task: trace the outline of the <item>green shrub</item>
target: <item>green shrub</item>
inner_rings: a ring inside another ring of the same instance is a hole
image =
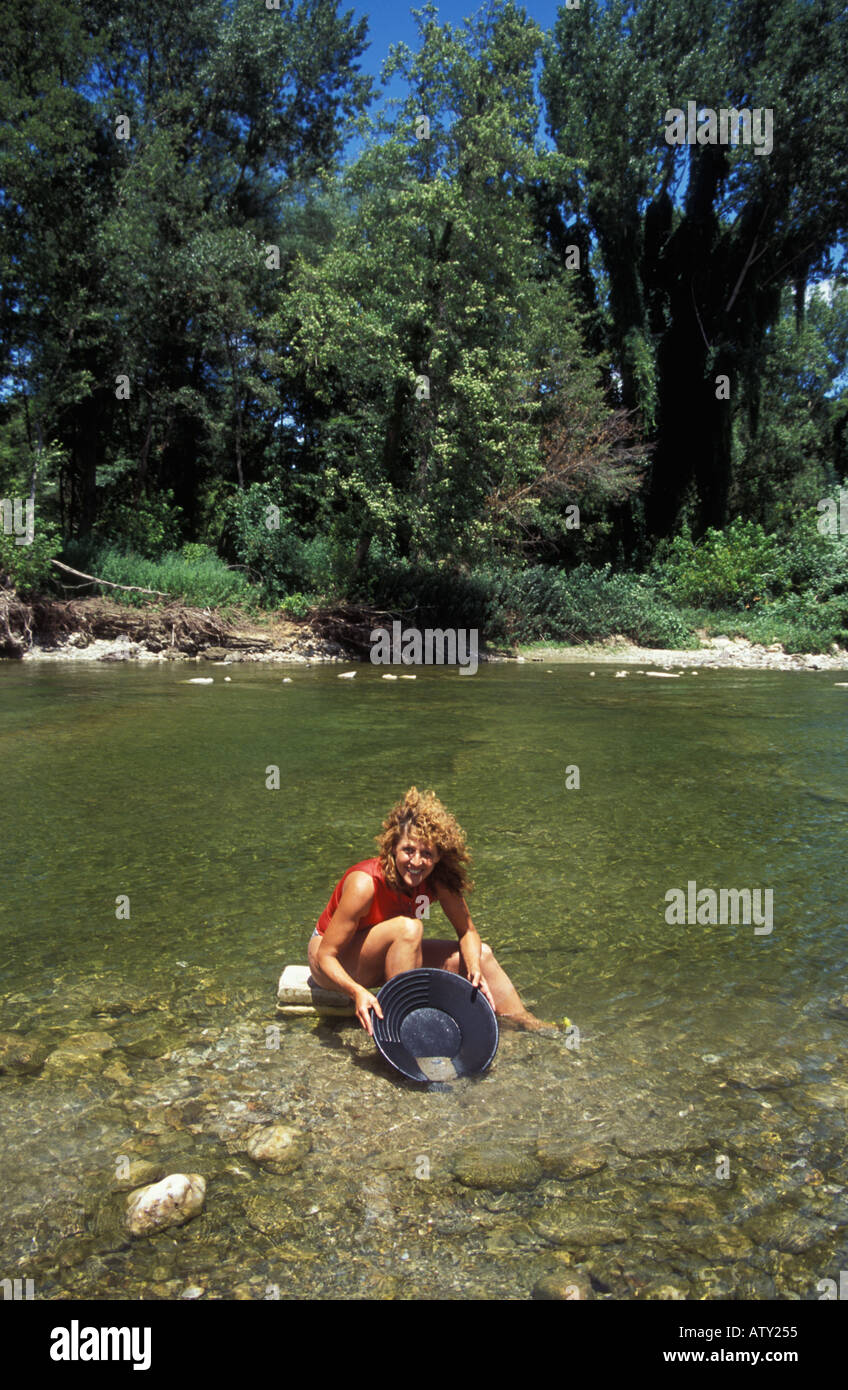
[[[220,564],[219,557],[213,548],[204,543],[188,542],[183,545],[180,550],[180,556],[188,566],[201,566],[205,564]]]
[[[286,615],[294,619],[300,619],[305,618],[310,609],[317,603],[317,596],[311,596],[299,592],[295,592],[284,597],[280,602],[280,608]]]
[[[779,642],[787,653],[820,653],[828,651],[834,643],[844,647],[848,642],[848,602],[838,596],[820,602],[813,593],[785,595],[770,602],[752,605],[749,610],[729,609],[724,610],[690,609],[682,610],[682,615],[693,630],[702,629],[710,636],[746,637],[749,641],[766,646]]]
[[[256,483],[227,502],[226,525],[235,556],[250,569],[262,588],[263,600],[270,606],[277,606],[287,593],[322,590],[332,586],[333,563],[328,539],[320,535],[306,540],[300,535],[292,518],[279,504],[268,485]]]
[[[780,642],[788,652],[819,652],[827,650],[833,643],[845,644],[848,627],[848,595],[834,595],[820,600],[814,593],[788,595],[758,610],[749,621],[746,634],[751,640],[765,643]]]
[[[835,642],[843,646],[848,625],[848,538],[820,533],[817,509],[785,516],[780,535],[769,535],[755,523],[737,520],[723,532],[709,531],[698,546],[686,534],[658,549],[651,572],[658,585],[681,604],[695,606],[683,614],[691,627],[702,626],[712,633],[744,636],[753,642],[769,645],[778,642],[789,652],[823,652]]]
[[[385,561],[377,552],[369,563],[356,595],[378,608],[396,614],[409,624],[476,628],[484,633],[492,627],[499,612],[503,578],[484,568],[469,572],[459,571],[446,565],[435,564],[425,565],[406,560]]]
[[[104,486],[93,534],[94,544],[101,547],[110,547],[150,559],[156,559],[179,546],[181,509],[174,502],[173,492],[169,490],[135,501],[122,500],[116,495],[116,484]]]
[[[745,606],[784,591],[788,581],[781,544],[775,536],[768,535],[758,523],[738,518],[722,532],[711,527],[700,542],[694,542],[688,533],[678,536],[658,549],[651,572],[658,585],[679,603],[711,608]]]
[[[57,572],[50,559],[59,556],[62,548],[61,537],[58,526],[51,522],[40,520],[36,504],[32,538],[31,542],[19,545],[14,532],[6,534],[0,517],[0,585],[15,589],[20,595],[29,596],[50,587]],[[12,524],[16,520],[12,512]]]
[[[548,640],[571,642],[596,642],[619,633],[638,645],[678,648],[688,648],[698,644],[684,619],[658,594],[646,579],[630,573],[613,573],[609,564],[598,570],[584,564],[568,574],[540,567],[520,572],[510,577],[502,597],[506,635],[517,641]]]
[[[7,400],[0,426],[0,520],[0,584],[28,597],[51,589],[58,572],[50,561],[59,556],[62,547],[58,500],[58,476],[67,459],[65,450],[54,441],[35,455],[32,450],[28,427],[18,404],[14,406]],[[35,500],[30,511],[30,496]]]
[[[811,594],[819,601],[848,593],[848,537],[821,534],[818,529],[818,516],[814,510],[803,514],[787,533],[784,543],[783,562],[789,586],[795,593]]]
[[[421,626],[475,627],[490,641],[523,642],[542,640],[574,643],[599,641],[619,633],[637,644],[687,648],[697,644],[689,625],[645,579],[632,574],[613,574],[609,565],[599,570],[584,564],[570,573],[543,566],[508,572],[483,567],[469,572],[458,572],[445,566],[429,567],[399,561],[370,565],[367,596],[374,605]]]

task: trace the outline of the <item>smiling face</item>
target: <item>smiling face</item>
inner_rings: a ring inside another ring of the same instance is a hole
[[[414,830],[402,833],[394,849],[394,857],[399,879],[404,887],[413,893],[426,878],[440,858],[440,854],[433,846],[417,838]]]

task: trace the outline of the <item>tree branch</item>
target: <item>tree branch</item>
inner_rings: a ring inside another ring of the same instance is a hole
[[[80,578],[110,587],[128,591],[133,591],[157,596],[165,598],[171,598],[169,594],[138,586],[131,586],[114,583],[101,578],[83,573],[55,559],[51,559],[51,563],[59,568]]]

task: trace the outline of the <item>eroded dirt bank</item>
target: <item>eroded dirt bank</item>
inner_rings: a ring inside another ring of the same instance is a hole
[[[342,660],[350,654],[346,647],[324,632],[333,626],[326,617],[294,622],[272,614],[257,621],[239,613],[226,617],[214,610],[194,608],[180,603],[150,604],[135,609],[105,598],[58,600],[36,600],[26,604],[6,590],[0,597],[0,655],[27,660],[123,660],[298,661]]]
[[[294,621],[273,613],[256,618],[237,612],[228,617],[215,610],[194,608],[177,602],[130,607],[107,598],[41,599],[25,603],[10,590],[0,590],[0,657],[28,660],[175,661],[199,660],[237,662],[310,662],[368,660],[370,650],[369,635],[373,627],[390,623],[393,615],[346,604],[313,609],[301,620]],[[779,643],[764,647],[740,637],[703,636],[699,649],[687,650],[639,647],[620,635],[598,644],[490,648],[478,656],[481,661],[562,662],[657,666],[678,672],[687,668],[729,668],[797,670],[848,670],[848,651],[834,646],[829,653],[805,654],[787,653]]]

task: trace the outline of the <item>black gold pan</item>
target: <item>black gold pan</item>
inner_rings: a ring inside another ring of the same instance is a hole
[[[486,998],[468,980],[448,971],[430,968],[421,968],[394,976],[378,993],[384,1017],[380,1019],[372,1012],[375,1043],[385,1059],[408,1078],[420,1082],[446,1081],[484,1071],[490,1066],[498,1047],[498,1027],[495,1014]]]

